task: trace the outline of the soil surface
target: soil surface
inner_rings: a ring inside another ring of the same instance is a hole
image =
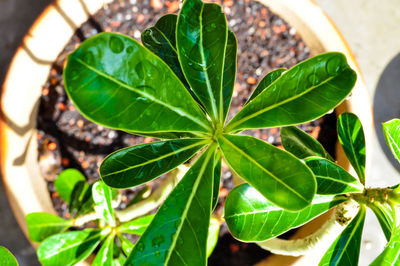
[[[75,168],[83,172],[90,183],[99,178],[98,167],[106,155],[120,148],[155,141],[153,138],[136,136],[97,125],[84,118],[76,109],[65,93],[62,77],[62,72],[68,53],[72,52],[83,40],[100,32],[118,32],[131,36],[140,42],[140,33],[146,28],[154,25],[158,18],[167,13],[177,13],[180,1],[143,0],[116,0],[96,13],[92,18],[78,29],[52,67],[48,80],[43,88],[38,118],[39,161],[42,173],[48,184],[48,188],[55,208],[61,217],[69,218],[68,207],[58,196],[54,188],[54,181],[59,173],[66,168]],[[295,29],[256,1],[242,0],[227,0],[223,1],[212,1],[222,4],[230,27],[236,35],[238,42],[238,67],[236,83],[228,119],[239,111],[263,76],[277,68],[288,68],[309,57],[309,51]],[[270,254],[254,244],[242,243],[232,238],[227,230],[226,225],[222,225],[220,233],[220,239],[215,251],[209,260],[209,265],[252,265]],[[335,115],[331,114],[321,119],[299,126],[304,130],[320,140],[332,155],[336,140]],[[244,133],[264,140],[277,146],[281,146],[278,127],[269,129],[249,130]],[[220,216],[223,211],[223,202],[230,189],[234,186],[231,173],[227,170],[223,170],[219,204],[216,211]],[[123,190],[121,209],[127,205],[143,186],[157,187],[159,179],[148,184],[132,189]]]

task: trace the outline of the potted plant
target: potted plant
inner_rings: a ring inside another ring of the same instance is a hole
[[[135,133],[144,133],[149,134],[149,132],[141,131],[140,130],[137,132]],[[200,133],[196,135],[199,137],[205,137]],[[217,119],[215,116],[216,114],[215,112],[213,116],[214,116],[214,118],[213,118],[215,123],[216,120],[215,119]],[[84,59],[87,60],[85,59],[90,60],[90,58],[86,58]],[[143,67],[142,65],[143,69],[145,69],[144,65]],[[118,50],[118,48],[114,47],[115,48]],[[139,73],[140,73],[140,71],[136,72]],[[166,137],[165,135],[162,137]],[[90,57],[90,55],[88,56]],[[198,96],[197,98],[199,98]],[[204,102],[204,99],[203,100]]]

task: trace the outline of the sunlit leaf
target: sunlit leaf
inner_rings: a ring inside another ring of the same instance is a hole
[[[127,265],[139,265],[143,264],[158,265],[206,265],[206,259],[207,237],[210,220],[212,197],[212,182],[214,167],[214,155],[215,147],[213,144],[194,164],[164,202],[156,214],[153,220],[146,231],[138,241],[127,260]]]
[[[266,89],[267,89],[269,85],[270,85],[278,78],[284,73],[282,72],[288,71],[285,69],[277,69],[268,73],[259,83],[246,103],[247,104],[250,102],[257,96]]]
[[[208,228],[207,247],[207,258],[211,255],[217,244],[219,235],[220,223],[217,219],[213,218],[211,218],[210,221],[209,230]]]
[[[321,266],[352,265],[358,265],[359,254],[360,252],[361,239],[364,223],[366,210],[364,205],[361,205],[359,211],[357,215],[332,244],[321,260],[319,264]]]
[[[79,171],[75,169],[71,168],[72,169],[67,169],[61,172],[58,176],[54,183],[56,190],[59,195],[65,202],[70,203],[70,198],[73,190],[76,184],[80,181],[86,181],[86,180],[83,174]]]
[[[275,204],[283,208],[294,211],[302,209],[310,204],[314,196],[316,189],[316,181],[313,172],[298,159],[291,154],[261,140],[248,136],[240,136],[225,134],[218,139],[220,147],[227,162],[236,173],[259,191],[262,195]]]
[[[351,164],[359,177],[362,184],[365,184],[365,168],[366,154],[365,139],[363,130],[361,122],[357,116],[351,113],[342,113],[338,118],[337,124],[338,138],[345,153]]]
[[[308,59],[293,67],[279,77],[250,102],[243,107],[240,111],[228,124],[225,132],[234,132],[241,129],[264,128],[293,125],[303,123],[318,118],[334,108],[342,102],[351,91],[356,81],[356,73],[349,67],[343,54],[337,53],[325,53]]]
[[[119,188],[125,188],[139,185],[147,182],[173,169],[188,160],[198,151],[207,144],[208,141],[199,139],[180,139],[176,140],[172,140],[141,144],[121,149],[111,154],[105,158],[100,167],[100,173],[103,180],[108,186]]]
[[[106,239],[102,245],[95,258],[92,264],[92,266],[108,266],[112,265],[113,257],[113,251],[114,239],[115,235],[114,234],[110,234]]]
[[[392,153],[396,159],[400,162],[400,120],[398,119],[394,119],[383,123],[383,130],[386,142],[390,149],[391,149]]]
[[[64,231],[71,226],[73,222],[70,220],[66,220],[58,216],[47,213],[41,212],[37,212],[35,213],[29,213],[26,217],[26,221],[28,229],[29,236],[32,241],[37,242],[41,242],[46,238],[50,236]]]
[[[121,247],[123,251],[126,256],[130,256],[129,255],[133,249],[134,245],[131,241],[121,234],[119,234],[118,237],[120,241],[121,245]]]
[[[115,222],[114,213],[111,202],[112,200],[112,195],[111,188],[107,186],[104,182],[100,181],[96,181],[98,182],[95,182],[92,188],[92,199],[93,197],[95,211],[100,214],[103,220],[107,222],[110,226],[114,227],[116,223]]]
[[[213,187],[213,192],[212,209],[214,210],[216,207],[218,203],[219,194],[221,182],[221,181],[222,161],[220,152],[217,152],[215,158],[214,178]]]
[[[138,235],[142,235],[154,217],[154,213],[146,216],[135,219],[129,222],[124,223],[120,226],[118,227],[118,231],[122,233],[126,233]]]
[[[374,204],[369,204],[368,206],[374,213],[378,221],[387,240],[388,241],[390,241],[393,224],[393,215],[392,211],[389,206],[383,205],[377,202],[372,203]]]
[[[264,241],[277,236],[291,229],[302,225],[314,218],[322,214],[337,205],[346,201],[346,197],[336,196],[315,195],[311,205],[300,211],[296,212],[287,211],[278,207],[266,199],[255,189],[248,184],[242,184],[235,188],[229,193],[225,203],[225,212],[224,217],[227,224],[232,235],[242,241]]]
[[[0,265],[5,266],[18,266],[18,263],[16,259],[12,253],[9,250],[2,246],[0,246]]]

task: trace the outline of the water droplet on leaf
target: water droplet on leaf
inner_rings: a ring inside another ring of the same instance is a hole
[[[341,68],[341,63],[342,63],[340,58],[338,57],[334,57],[330,59],[329,59],[326,64],[326,70],[329,75],[335,75],[340,72]]]
[[[159,247],[164,241],[165,240],[163,235],[160,235],[156,237],[152,240],[152,246],[155,247]]]
[[[117,54],[122,52],[124,49],[124,44],[122,40],[119,37],[115,36],[111,36],[109,40],[109,46],[112,52],[117,53]]]
[[[145,247],[143,243],[141,242],[137,244],[137,248],[139,252],[142,252],[143,251]]]

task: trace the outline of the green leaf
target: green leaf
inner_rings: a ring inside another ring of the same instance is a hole
[[[121,245],[121,247],[123,251],[126,256],[130,256],[129,255],[133,249],[134,245],[131,241],[121,234],[119,234],[118,237],[120,241]]]
[[[317,194],[335,194],[356,193],[360,193],[364,191],[364,187],[356,178],[351,175],[345,170],[338,165],[327,159],[319,157],[309,157],[305,159],[306,165],[312,170],[316,178],[318,186],[317,187]]]
[[[80,181],[86,181],[85,176],[79,171],[75,169],[71,168],[72,169],[67,169],[63,171],[60,173],[55,181],[55,186],[56,190],[61,198],[66,202],[69,203],[72,192],[76,184]]]
[[[112,193],[111,188],[107,186],[104,182],[100,181],[96,181],[92,187],[92,196],[94,203],[95,211],[101,215],[102,219],[108,223],[111,227],[115,227],[116,223],[115,222],[114,213],[111,202],[112,200]]]
[[[125,223],[118,227],[118,231],[124,233],[139,235],[142,235],[146,229],[153,219],[155,214],[151,214],[146,216],[135,219],[129,222]]]
[[[80,216],[81,215],[86,214],[93,211],[94,209],[94,203],[92,195],[92,188],[94,184],[93,182],[92,184],[88,186],[82,197],[78,203],[77,208],[78,206],[76,216]]]
[[[283,72],[287,71],[287,69],[286,69],[280,68],[282,69],[277,69],[268,73],[259,83],[256,88],[253,92],[252,94],[245,104],[245,105],[252,101],[253,99],[266,89],[277,79],[283,74]]]
[[[95,258],[92,264],[92,266],[107,266],[112,265],[113,257],[113,251],[114,239],[115,235],[114,234],[110,234],[106,239],[102,245]]]
[[[12,253],[6,248],[2,246],[0,246],[0,265],[5,266],[18,266],[18,263],[16,259]]]
[[[399,265],[400,263],[400,229],[397,224],[397,227],[393,226],[393,229],[389,243],[388,243],[383,251],[370,265],[371,266],[388,266]]]
[[[84,199],[87,194],[88,189],[89,191],[89,186],[86,180],[84,181],[78,181],[75,185],[71,194],[70,198],[69,207],[69,211],[73,214],[79,215],[78,213],[82,206],[81,204],[84,202]]]
[[[338,118],[337,124],[338,138],[343,149],[348,159],[359,177],[362,184],[365,184],[365,168],[366,154],[365,139],[363,129],[361,122],[355,114],[349,113],[342,113]]]
[[[120,188],[126,188],[139,185],[147,182],[173,169],[188,160],[198,151],[208,143],[208,140],[194,139],[180,139],[178,140],[171,140],[137,145],[121,149],[107,156],[102,163],[99,171],[104,182],[111,187]]]
[[[241,129],[264,128],[293,125],[303,123],[318,118],[334,108],[344,100],[351,91],[356,81],[356,73],[349,67],[343,54],[337,53],[325,53],[306,60],[288,70],[272,83],[262,92],[242,109],[227,125],[225,132],[234,132]]]
[[[234,33],[228,28],[227,46],[226,46],[224,66],[223,77],[223,117],[223,123],[224,123],[229,110],[230,105],[234,88],[236,78],[237,62],[237,41]]]
[[[380,225],[387,240],[388,241],[390,240],[391,236],[392,229],[393,223],[393,213],[390,207],[381,204],[377,202],[372,203],[374,204],[369,204],[368,206],[374,213]]]
[[[219,235],[220,224],[218,220],[214,218],[211,218],[210,221],[209,230],[208,228],[207,247],[207,258],[211,255],[217,244]]]
[[[180,81],[168,66],[158,57],[142,46],[136,41],[126,36],[115,33],[101,33],[83,42],[80,47],[68,56],[68,62],[64,72],[64,81],[68,95],[80,112],[91,121],[104,126],[129,132],[209,132],[211,127],[209,122],[205,115]]]
[[[318,141],[309,135],[298,128],[294,126],[285,127],[281,128],[280,134],[283,147],[288,151],[297,157],[301,159],[312,156],[317,156],[325,158],[331,161],[334,161],[332,157],[329,154]]]
[[[222,162],[221,153],[219,152],[217,152],[215,158],[215,165],[214,171],[213,194],[212,205],[212,209],[213,211],[216,207],[218,203],[219,194],[220,190],[221,180]]]
[[[332,244],[321,260],[319,264],[321,266],[330,265],[328,266],[345,265],[358,265],[359,253],[360,251],[361,239],[364,223],[366,210],[364,205],[361,205],[359,211],[357,215]]]
[[[70,227],[74,223],[70,220],[66,220],[58,216],[47,213],[41,212],[37,212],[35,213],[29,213],[26,217],[26,221],[28,229],[28,233],[31,240],[35,242],[41,242],[46,238],[50,236],[64,231]]]
[[[124,265],[126,261],[126,258],[122,253],[118,258],[114,259],[112,263],[112,266],[122,266]]]
[[[143,264],[154,265],[206,265],[206,253],[207,237],[210,220],[212,197],[212,182],[214,167],[214,157],[215,145],[211,145],[208,149],[194,164],[164,202],[158,211],[149,227],[136,244],[126,263],[129,265],[139,265]]]
[[[75,231],[63,233],[51,236],[43,241],[38,248],[37,253],[40,262],[45,266],[64,265],[66,266],[73,265],[86,258],[90,255],[106,235],[110,233],[110,229],[108,228],[104,230],[87,229],[80,231]]]
[[[398,119],[394,119],[383,123],[383,130],[386,142],[395,158],[400,162],[400,120]]]
[[[224,134],[218,139],[220,147],[227,162],[236,173],[260,192],[266,198],[278,206],[289,210],[296,211],[304,208],[310,204],[314,196],[316,189],[316,183],[315,178],[311,170],[298,159],[289,153],[273,146],[261,140],[248,136],[239,136]]]
[[[247,184],[243,184],[236,187],[229,193],[225,203],[225,212],[224,214],[225,220],[232,235],[242,241],[264,241],[277,236],[291,229],[302,225],[314,218],[324,213],[335,206],[346,201],[345,197],[329,195],[315,195],[311,205],[300,211],[296,212],[287,211],[278,207],[266,199],[254,188]]]
[[[185,76],[192,89],[209,114],[213,121],[218,121],[222,123],[224,119],[223,78],[226,46],[227,46],[228,30],[226,19],[221,7],[213,3],[204,3],[200,0],[193,0],[184,2],[178,17],[176,36],[177,51],[182,69]]]

